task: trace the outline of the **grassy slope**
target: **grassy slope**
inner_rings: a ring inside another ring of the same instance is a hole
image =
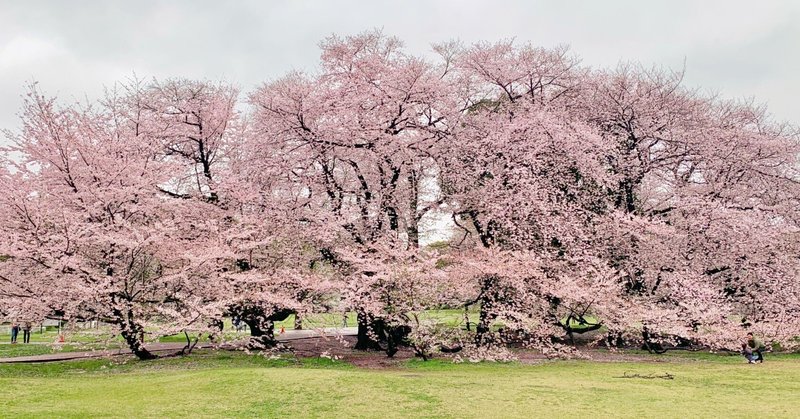
[[[390,417],[528,417],[544,415],[591,417],[622,416],[696,417],[795,416],[800,385],[800,357],[773,357],[763,365],[746,365],[737,357],[705,357],[701,360],[672,358],[669,363],[560,361],[531,366],[512,364],[454,364],[443,362],[412,362],[405,368],[393,370],[363,370],[323,359],[293,360],[269,360],[237,354],[214,353],[183,358],[117,365],[102,360],[36,365],[0,365],[0,413],[10,416],[84,417],[89,416],[201,416]],[[627,373],[647,374],[668,372],[676,376],[674,380],[614,378]]]

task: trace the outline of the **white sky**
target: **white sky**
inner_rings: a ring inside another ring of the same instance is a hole
[[[180,1],[24,1],[0,0],[0,128],[18,129],[17,114],[26,82],[37,80],[45,93],[58,95],[64,102],[97,97],[103,88],[136,73],[139,77],[185,77],[232,81],[245,90],[293,69],[313,70],[319,57],[317,43],[329,34],[350,34],[381,27],[384,33],[402,38],[411,52],[428,53],[431,43],[457,38],[467,42],[511,38],[544,46],[568,43],[585,64],[597,67],[615,66],[621,59],[681,69],[685,60],[687,85],[701,87],[728,97],[752,97],[767,103],[775,118],[800,123],[800,109],[795,104],[800,93],[800,1],[433,1]]]

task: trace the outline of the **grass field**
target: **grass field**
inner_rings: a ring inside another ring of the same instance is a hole
[[[186,417],[238,416],[243,417],[534,417],[538,416],[581,417],[797,417],[800,386],[800,356],[771,356],[765,364],[748,365],[739,357],[712,355],[651,358],[639,362],[552,361],[536,365],[482,363],[478,364],[455,364],[445,361],[409,361],[394,369],[360,369],[345,363],[322,358],[268,360],[264,357],[224,352],[200,352],[189,357],[117,364],[104,360],[28,365],[0,365],[0,416],[13,417]],[[645,375],[671,373],[675,379],[617,378],[633,374]]]

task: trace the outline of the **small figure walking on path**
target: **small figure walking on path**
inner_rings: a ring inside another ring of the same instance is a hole
[[[750,364],[758,362],[763,363],[763,351],[765,350],[765,346],[762,341],[754,337],[753,333],[751,332],[747,334],[747,341],[742,344],[742,350],[743,354],[746,358]]]
[[[13,323],[12,321],[11,332],[11,341],[12,345],[17,343],[17,338],[19,331],[19,326],[18,324],[15,320]]]
[[[23,343],[27,344],[30,343],[31,331],[32,326],[31,322],[27,321],[22,324],[21,328],[23,332]]]

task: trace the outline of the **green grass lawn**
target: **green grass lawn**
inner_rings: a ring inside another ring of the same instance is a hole
[[[70,344],[62,345],[30,344],[19,344],[15,345],[7,344],[0,344],[0,358],[10,357],[31,356],[48,354],[60,352],[88,351],[94,349],[105,349],[105,346],[89,345],[79,344],[81,345],[74,345]]]
[[[725,356],[679,357],[653,357],[667,362],[622,362],[556,361],[535,365],[481,363],[477,364],[454,364],[443,361],[411,361],[396,369],[369,370],[322,358],[269,360],[259,356],[221,352],[201,352],[188,357],[119,364],[98,360],[29,365],[0,365],[0,415],[10,417],[169,417],[184,416],[203,417],[226,416],[253,417],[567,417],[796,417],[800,390],[800,356],[771,356],[765,364],[747,365],[738,357]],[[627,374],[661,374],[667,372],[675,376],[674,380],[617,378]]]

